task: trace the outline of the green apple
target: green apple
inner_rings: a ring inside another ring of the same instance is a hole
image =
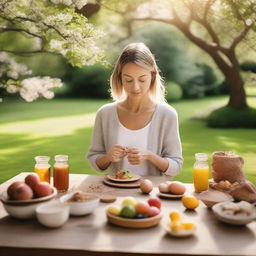
[[[132,218],[135,217],[136,213],[136,210],[134,206],[130,205],[128,205],[124,206],[121,210],[120,215],[122,217],[128,218]]]

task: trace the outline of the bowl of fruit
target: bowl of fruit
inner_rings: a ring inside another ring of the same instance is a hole
[[[57,194],[57,190],[45,182],[40,182],[39,176],[36,174],[30,174],[26,176],[25,181],[18,181],[14,182],[8,187],[6,191],[1,194],[0,198],[6,211],[10,216],[21,219],[29,219],[35,217],[35,209],[41,204],[48,201],[52,200]]]
[[[108,207],[106,213],[108,221],[112,224],[123,227],[130,228],[147,228],[155,226],[159,223],[162,217],[161,208],[161,202],[159,198],[150,198],[145,202],[140,202],[136,201],[133,197],[128,197],[123,200],[121,206],[117,205],[112,205]]]

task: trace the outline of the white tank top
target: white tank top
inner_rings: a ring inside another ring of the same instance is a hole
[[[144,127],[140,129],[136,130],[131,130],[123,126],[119,120],[119,127],[117,135],[117,144],[131,148],[138,148],[147,149],[147,141],[150,124],[151,123],[148,124]],[[128,161],[127,156],[123,158],[123,163],[121,167],[123,169],[142,176],[146,176],[147,174],[147,165],[146,161],[139,165],[131,165]]]

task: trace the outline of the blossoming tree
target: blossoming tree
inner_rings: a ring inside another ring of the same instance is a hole
[[[32,72],[26,65],[16,62],[14,55],[28,55],[40,53],[49,53],[62,55],[71,65],[80,67],[86,65],[91,65],[97,62],[102,62],[104,57],[102,50],[96,44],[97,40],[102,36],[101,32],[97,30],[88,22],[87,18],[78,12],[84,6],[87,4],[87,0],[0,0],[0,35],[6,33],[21,33],[31,40],[33,48],[24,50],[14,50],[0,45],[0,87],[10,93],[15,93],[19,92],[22,98],[29,102],[41,97],[50,99],[54,97],[54,92],[51,90],[62,86],[61,80],[57,78],[45,77],[30,77],[22,80],[22,76],[31,74]]]

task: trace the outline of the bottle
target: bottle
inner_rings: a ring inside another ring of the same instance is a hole
[[[204,153],[196,153],[195,156],[196,161],[195,161],[193,173],[194,187],[196,192],[200,192],[203,191],[208,190],[209,182],[209,170],[208,159],[208,155]]]
[[[49,163],[50,157],[48,156],[36,156],[35,159],[36,162],[34,170],[39,176],[41,182],[48,182],[50,185],[50,169],[51,167]]]
[[[63,192],[68,190],[69,184],[69,173],[68,156],[66,155],[57,155],[55,156],[54,173],[54,186],[59,192]]]

